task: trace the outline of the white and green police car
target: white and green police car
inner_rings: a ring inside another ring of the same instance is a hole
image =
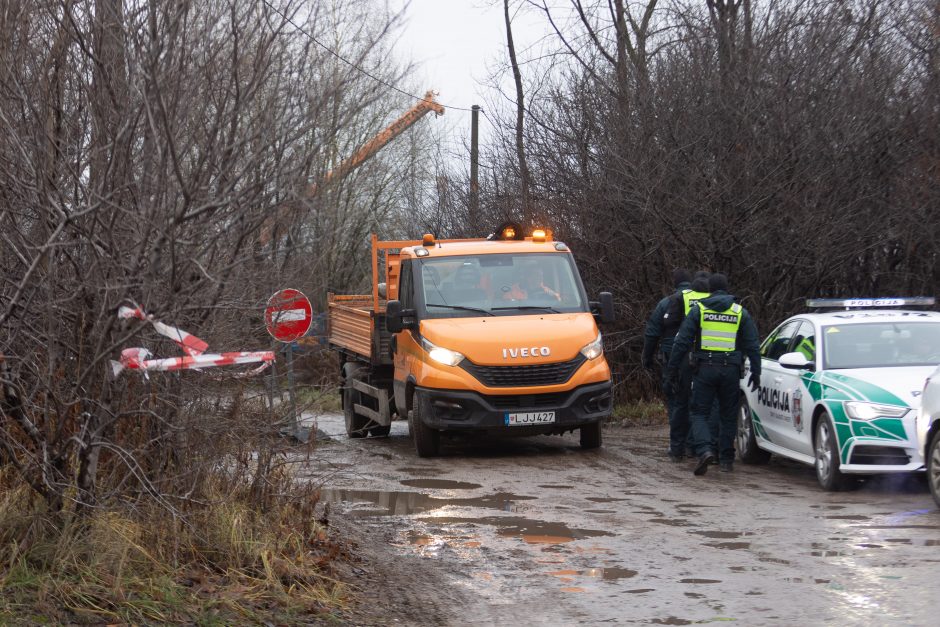
[[[923,383],[940,362],[940,312],[898,308],[934,305],[933,297],[878,299],[809,299],[806,306],[818,311],[794,316],[781,323],[761,344],[762,373],[760,389],[752,392],[746,384],[747,372],[742,380],[742,402],[738,422],[737,450],[743,462],[764,463],[772,453],[815,466],[818,481],[825,490],[837,490],[848,486],[860,475],[923,471],[924,460],[915,425]]]

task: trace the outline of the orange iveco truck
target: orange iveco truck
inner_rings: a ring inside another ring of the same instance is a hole
[[[611,374],[603,353],[602,338],[596,323],[613,321],[613,301],[610,292],[601,292],[597,302],[589,302],[570,249],[542,229],[524,237],[520,226],[507,223],[486,239],[436,240],[429,234],[419,241],[380,241],[372,235],[372,295],[329,295],[329,343],[340,355],[343,407],[347,434],[351,437],[388,435],[393,417],[406,418],[417,454],[422,457],[438,455],[442,432],[482,432],[526,435],[559,434],[580,429],[580,445],[587,450],[601,446],[601,423],[612,410]]]

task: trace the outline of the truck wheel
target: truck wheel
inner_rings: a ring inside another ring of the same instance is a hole
[[[739,410],[736,443],[739,456],[742,462],[752,464],[764,464],[768,462],[771,456],[769,452],[759,448],[757,441],[750,408],[746,399],[742,397]]]
[[[356,390],[352,387],[351,382],[359,373],[359,368],[351,368],[348,372],[347,376],[344,382],[343,397],[343,405],[346,433],[349,438],[362,438],[366,436],[367,432],[365,428],[368,422],[368,418],[357,414],[354,410],[354,404],[361,403],[361,393]]]
[[[926,451],[927,459],[927,477],[930,490],[936,503],[940,508],[940,429],[934,433],[930,444]]]
[[[602,436],[601,421],[580,427],[580,445],[582,449],[589,450],[599,448],[602,444]]]
[[[422,416],[429,411],[429,404],[426,398],[420,391],[415,391],[414,396],[413,408],[408,417],[409,429],[418,457],[433,457],[439,455],[440,441],[440,432],[427,426],[422,420]]]
[[[385,437],[389,435],[391,429],[391,425],[380,425],[369,428],[369,434],[374,437]]]
[[[828,414],[824,413],[819,418],[816,426],[814,440],[815,468],[819,484],[825,491],[838,491],[846,489],[855,483],[855,479],[840,472],[840,457],[834,428]]]

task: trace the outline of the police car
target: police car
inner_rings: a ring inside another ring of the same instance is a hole
[[[923,445],[919,445],[915,423],[924,381],[940,363],[940,312],[898,308],[912,306],[933,306],[933,297],[878,299],[809,299],[806,305],[817,312],[793,316],[779,325],[761,344],[762,373],[760,389],[752,392],[742,378],[742,401],[738,421],[737,450],[743,462],[764,463],[774,454],[815,466],[819,485],[828,491],[846,488],[860,475],[913,472],[924,469]]]

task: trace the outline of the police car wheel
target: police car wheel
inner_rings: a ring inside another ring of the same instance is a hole
[[[931,492],[936,503],[940,508],[940,430],[936,430],[927,451],[927,474],[928,482]]]
[[[756,464],[763,464],[768,462],[771,456],[769,452],[759,448],[757,443],[755,430],[749,405],[746,399],[742,397],[741,404],[739,409],[737,434],[736,443],[739,456],[743,463]]]
[[[815,466],[818,483],[825,491],[837,491],[845,489],[854,483],[854,478],[843,474],[840,470],[839,450],[834,428],[828,414],[823,413],[819,418],[816,424],[814,442]]]

